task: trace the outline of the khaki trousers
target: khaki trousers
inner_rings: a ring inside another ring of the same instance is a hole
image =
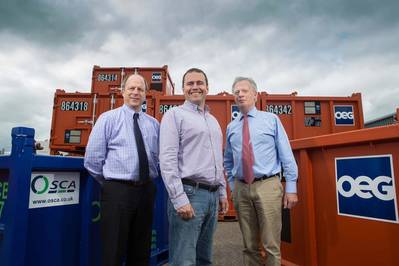
[[[237,210],[239,223],[243,238],[244,243],[243,258],[245,266],[254,266],[261,265],[261,260],[259,246],[260,242],[266,251],[267,256],[266,265],[271,266],[281,265],[281,260],[280,247],[281,239],[282,217],[281,213],[282,207],[283,187],[278,177],[274,177],[264,180],[255,182],[249,185],[237,180],[235,182],[235,189],[233,193],[233,200],[235,209]]]

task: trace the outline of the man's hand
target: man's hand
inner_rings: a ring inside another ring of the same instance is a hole
[[[225,214],[227,213],[229,206],[229,204],[227,198],[222,198],[220,199],[219,200],[219,213],[224,215]]]
[[[284,201],[283,199],[284,204],[284,208],[286,208],[290,209],[295,206],[298,201],[298,197],[296,193],[285,193],[284,196]]]
[[[189,203],[177,209],[177,213],[182,219],[187,220],[192,219],[195,215],[194,209],[192,207],[190,203]]]

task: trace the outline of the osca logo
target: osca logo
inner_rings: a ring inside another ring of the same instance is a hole
[[[231,121],[235,120],[240,114],[240,113],[239,109],[237,105],[231,105]]]
[[[67,180],[55,180],[57,179],[51,180],[47,176],[43,175],[38,175],[33,178],[31,182],[31,189],[33,193],[40,195],[46,193],[67,193],[74,192],[76,188],[76,184],[75,181]]]
[[[387,176],[379,176],[374,179],[366,176],[360,176],[355,179],[350,176],[346,175],[339,178],[337,182],[337,188],[339,193],[343,196],[347,198],[353,197],[355,195],[361,198],[365,199],[369,199],[375,197],[381,200],[385,201],[389,201],[394,199],[394,192],[392,182],[392,178]]]
[[[35,194],[39,194],[39,195],[44,193],[47,192],[49,185],[49,181],[47,177],[42,175],[40,175],[35,177],[34,177],[31,183],[31,189]]]

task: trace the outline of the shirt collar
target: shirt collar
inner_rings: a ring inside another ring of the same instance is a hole
[[[201,108],[197,105],[187,100],[186,99],[183,105],[185,108],[190,110],[202,112]],[[206,104],[204,107],[204,111],[207,112],[209,112],[209,108]]]
[[[122,107],[122,109],[126,111],[130,115],[133,117],[134,114],[137,113],[139,114],[139,119],[143,113],[141,109],[139,112],[137,112],[133,109],[128,106],[129,105],[124,104]]]
[[[248,117],[256,117],[256,115],[258,111],[256,108],[257,107],[253,107],[248,113]],[[241,119],[245,116],[241,113],[239,114],[241,115],[239,119],[239,120],[243,120]]]

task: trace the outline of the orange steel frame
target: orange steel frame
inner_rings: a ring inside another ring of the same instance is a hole
[[[299,132],[300,128],[296,122],[300,121],[302,124],[302,116],[296,108],[298,103],[308,101],[319,101],[328,103],[330,112],[319,115],[325,121],[329,121],[329,127],[323,126],[319,128],[313,128],[318,130],[329,128],[328,132],[324,132],[327,134],[336,133],[338,128],[343,129],[345,127],[337,127],[333,118],[334,112],[334,105],[353,105],[354,109],[355,123],[352,130],[364,128],[364,122],[361,95],[360,93],[354,93],[349,97],[339,97],[299,96],[295,93],[283,95],[269,94],[263,91],[259,96],[261,104],[260,108],[264,111],[268,103],[279,102],[290,102],[292,109],[292,113],[289,117],[290,121],[287,126],[286,130],[288,135],[292,129],[292,137],[289,139],[294,139],[303,138]],[[285,125],[285,118],[283,114],[280,118]],[[348,131],[348,129],[344,129],[343,131]],[[320,134],[314,134],[319,136]],[[309,115],[302,115],[307,116]]]
[[[375,128],[371,128],[334,134],[301,139],[291,140],[291,145],[295,155],[299,163],[299,172],[298,193],[300,201],[298,205],[291,211],[291,224],[293,231],[292,244],[288,243],[282,242],[282,254],[283,258],[282,265],[325,265],[328,261],[321,262],[318,248],[323,240],[317,233],[317,228],[321,226],[316,218],[315,186],[313,172],[314,166],[310,158],[310,154],[317,150],[331,149],[351,149],[356,150],[356,145],[359,146],[363,145],[362,151],[370,152],[370,147],[380,146],[383,144],[391,150],[394,156],[395,172],[398,173],[398,157],[399,149],[397,148],[399,143],[399,124]],[[383,254],[366,254],[364,256],[383,256]],[[346,248],[350,249],[351,245],[355,245],[360,243],[348,243]],[[396,224],[396,237],[399,237],[399,231]],[[343,237],[345,232],[335,232]],[[345,154],[345,150],[340,152]],[[367,224],[362,227],[367,228]],[[349,265],[343,263],[340,265]],[[354,227],[353,230],[358,230]],[[323,167],[327,168],[325,164]],[[396,187],[398,188],[398,181]],[[302,235],[301,231],[304,231]],[[393,260],[398,261],[398,259]]]

